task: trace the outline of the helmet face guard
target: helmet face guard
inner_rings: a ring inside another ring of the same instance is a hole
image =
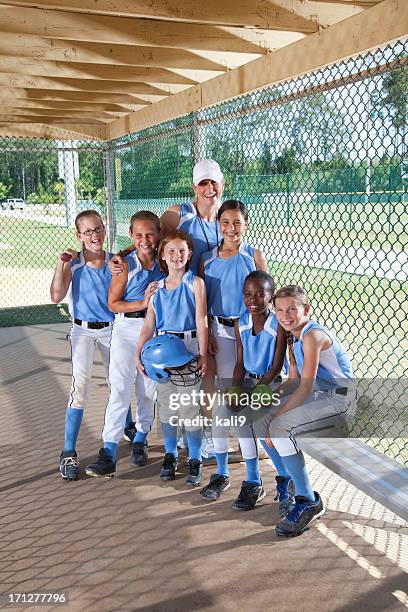
[[[167,368],[165,369],[168,374],[168,378],[172,384],[179,386],[189,387],[198,384],[201,378],[198,369],[198,360],[196,356],[195,358],[188,363],[181,367],[173,368]]]
[[[188,387],[197,384],[200,379],[197,368],[197,355],[188,351],[182,339],[172,334],[164,334],[155,337],[145,343],[141,352],[141,360],[148,376],[156,382],[161,383],[171,382],[175,385]]]

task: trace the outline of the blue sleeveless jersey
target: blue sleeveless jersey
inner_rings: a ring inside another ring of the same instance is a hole
[[[243,290],[245,278],[251,272],[257,269],[254,258],[254,249],[252,246],[242,243],[237,254],[227,259],[218,256],[218,246],[206,253],[204,253],[202,258],[204,265],[204,279],[206,287],[207,296],[208,312],[213,315],[229,318],[239,317],[244,307]]]
[[[300,374],[302,373],[304,359],[303,344],[304,337],[310,330],[315,329],[322,331],[331,339],[332,345],[327,349],[320,352],[319,363],[317,372],[315,388],[319,390],[327,390],[339,385],[344,385],[347,379],[353,379],[353,372],[350,360],[345,350],[335,335],[330,332],[327,328],[314,321],[309,321],[302,330],[299,341],[294,340],[294,351],[297,367]]]
[[[132,253],[125,257],[125,259],[128,265],[128,279],[122,300],[131,302],[144,299],[143,298],[148,285],[152,282],[164,278],[165,274],[160,269],[156,260],[153,267],[151,270],[145,270],[142,265],[137,256],[137,252],[135,249]]]
[[[70,261],[72,279],[69,300],[69,310],[73,318],[89,322],[109,322],[114,320],[114,314],[108,309],[108,293],[111,277],[107,263],[112,256],[112,253],[105,253],[105,264],[99,269],[86,265],[84,254],[81,252],[79,257]]]
[[[198,216],[195,206],[191,203],[185,203],[180,205],[180,220],[177,229],[184,231],[191,237],[193,244],[193,252],[190,264],[190,269],[196,274],[198,274],[199,263],[203,253],[210,250],[218,244],[220,237],[220,231],[218,221],[209,222],[202,219]]]
[[[182,332],[196,330],[196,322],[195,318],[196,310],[196,306],[193,288],[193,282],[196,276],[189,270],[184,274],[181,282],[178,287],[170,291],[165,288],[165,279],[160,281],[158,290],[154,295],[152,299],[152,305],[155,313],[156,321],[156,330],[159,332],[167,331]]]
[[[239,331],[243,349],[244,367],[247,373],[263,376],[271,369],[275,353],[278,328],[278,323],[275,313],[270,312],[265,322],[263,330],[256,335],[252,334],[253,325],[252,316],[246,309],[241,315],[239,319]]]

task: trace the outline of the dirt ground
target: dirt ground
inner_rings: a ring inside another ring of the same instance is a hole
[[[50,303],[50,298],[49,289],[53,275],[54,270],[50,269],[7,267],[0,267],[0,308],[19,307],[46,304]]]
[[[0,469],[2,474],[0,488],[0,609],[6,608],[4,593],[65,592],[69,602],[64,606],[50,606],[46,609],[93,612],[142,610],[147,612],[275,610],[281,612],[404,610],[408,608],[408,526],[403,520],[318,463],[308,458],[313,485],[327,502],[327,514],[305,534],[292,540],[279,539],[273,530],[278,518],[273,486],[274,472],[268,461],[262,461],[262,474],[268,495],[253,512],[241,513],[230,508],[245,474],[240,463],[231,466],[232,487],[215,503],[204,503],[198,491],[185,488],[185,467],[182,462],[177,480],[162,484],[158,476],[163,450],[157,430],[150,435],[150,463],[143,469],[130,466],[130,447],[124,441],[119,446],[118,478],[111,480],[84,477],[77,482],[63,482],[58,473],[58,460],[63,438],[64,414],[70,382],[70,348],[66,336],[68,324],[0,329]],[[94,459],[101,444],[101,431],[108,392],[99,356],[95,365],[92,397],[83,421],[77,450],[83,466]],[[213,469],[207,466],[205,472],[206,480]]]

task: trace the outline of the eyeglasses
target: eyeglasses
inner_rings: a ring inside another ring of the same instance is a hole
[[[86,236],[92,236],[93,233],[99,234],[104,232],[105,231],[105,227],[104,224],[93,229],[89,229],[83,232],[79,232],[83,235]]]

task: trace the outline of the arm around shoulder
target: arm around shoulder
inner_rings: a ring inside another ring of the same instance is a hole
[[[162,235],[166,234],[170,231],[177,229],[178,225],[180,221],[180,205],[173,205],[166,210],[161,217],[160,220]]]
[[[267,272],[268,272],[268,268],[267,263],[265,257],[263,253],[260,249],[254,249],[254,257],[256,268],[256,270]]]

